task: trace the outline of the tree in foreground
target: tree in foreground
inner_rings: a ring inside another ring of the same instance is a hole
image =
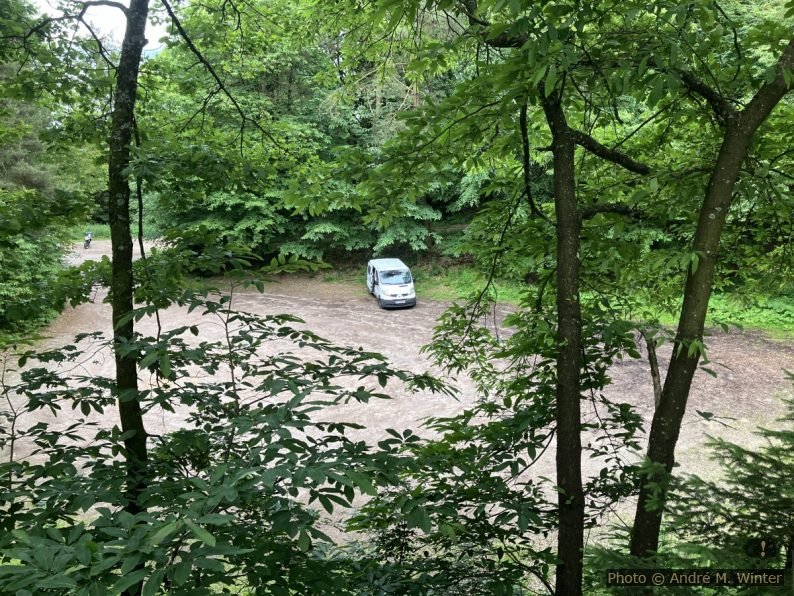
[[[757,430],[752,446],[738,444],[721,439],[711,438],[705,446],[716,466],[707,469],[708,478],[688,474],[671,481],[667,516],[663,527],[666,535],[665,549],[646,560],[632,557],[618,538],[625,533],[625,529],[613,529],[612,550],[606,542],[599,545],[589,559],[593,569],[586,579],[586,584],[594,593],[603,587],[603,573],[598,570],[613,568],[718,569],[787,569],[785,585],[758,587],[758,593],[747,587],[748,593],[790,594],[794,579],[792,568],[792,554],[794,547],[794,490],[791,480],[794,470],[794,403],[787,401],[788,413],[770,428]],[[700,587],[703,594],[734,593],[732,588]],[[658,593],[681,594],[682,587],[658,587]],[[623,593],[632,593],[628,587]]]
[[[609,384],[608,370],[615,357],[635,353],[633,346],[600,350],[631,328],[641,331],[659,321],[632,321],[636,312],[626,307],[637,287],[665,291],[646,293],[659,311],[673,304],[680,321],[674,344],[674,357],[659,394],[645,464],[639,467],[640,496],[632,539],[632,552],[650,556],[658,547],[659,530],[677,439],[695,371],[706,360],[703,334],[708,304],[718,271],[720,241],[727,222],[741,227],[744,218],[730,212],[733,205],[763,205],[767,200],[785,212],[789,202],[779,190],[787,174],[773,171],[763,191],[746,182],[737,187],[743,164],[788,162],[788,150],[774,138],[791,120],[790,105],[783,99],[791,89],[793,44],[788,29],[772,19],[732,5],[727,13],[717,4],[683,3],[583,7],[562,1],[540,6],[483,2],[441,3],[429,8],[384,0],[365,19],[379,34],[398,38],[409,30],[435,60],[421,63],[419,76],[432,76],[456,60],[476,56],[475,66],[447,99],[423,107],[407,119],[410,129],[384,148],[382,159],[364,157],[359,174],[373,201],[389,195],[393,180],[401,180],[402,190],[417,196],[446,160],[489,172],[502,200],[486,208],[481,243],[493,258],[492,274],[506,258],[518,256],[541,287],[525,304],[525,317],[510,318],[523,327],[493,354],[519,363],[522,356],[544,368],[551,353],[556,361],[555,418],[501,410],[492,400],[514,405],[532,399],[534,409],[548,390],[523,365],[508,370],[526,383],[514,393],[495,394],[493,380],[483,394],[482,413],[524,422],[524,414],[557,436],[559,512],[557,591],[568,595],[581,590],[582,537],[587,506],[582,497],[580,436],[591,423],[582,417],[580,405]],[[482,319],[484,292],[473,300],[468,312],[452,311],[433,348],[452,369],[468,368],[474,376],[489,373],[480,334],[470,327]],[[530,152],[551,151],[554,206],[533,201]],[[414,22],[448,18],[448,38],[434,39]],[[484,436],[469,441],[493,442],[493,434],[484,429]],[[556,305],[548,302],[546,289],[557,291]],[[626,446],[634,442],[626,419]],[[387,219],[394,214],[386,204],[381,212]],[[459,419],[467,422],[475,417],[469,411]],[[764,225],[774,227],[774,214]]]
[[[262,318],[233,310],[234,294],[206,297],[174,288],[185,308],[195,312],[189,326],[164,328],[131,344],[150,383],[138,393],[142,415],[180,414],[179,428],[148,437],[147,481],[130,494],[128,464],[123,457],[128,433],[110,422],[117,399],[114,378],[81,375],[79,364],[87,352],[109,355],[115,344],[96,333],[80,336],[74,345],[23,354],[17,375],[14,355],[4,355],[1,393],[13,408],[4,408],[0,450],[9,456],[0,465],[0,590],[4,593],[50,593],[71,594],[138,593],[211,594],[226,590],[250,590],[262,594],[360,594],[368,576],[376,573],[380,565],[337,546],[327,532],[345,518],[357,497],[374,494],[395,482],[405,464],[402,447],[415,439],[409,434],[388,440],[378,450],[351,435],[362,426],[354,423],[317,421],[320,411],[339,404],[389,398],[383,387],[434,392],[444,388],[430,377],[391,369],[378,354],[336,346],[304,329],[302,321],[285,315]],[[59,414],[73,410],[69,425],[59,423]],[[135,313],[145,319],[146,307]]]

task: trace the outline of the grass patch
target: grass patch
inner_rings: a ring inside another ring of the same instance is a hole
[[[705,328],[731,327],[764,331],[771,339],[783,340],[794,339],[794,298],[786,296],[773,296],[761,295],[751,296],[728,294],[713,294],[710,299]],[[679,311],[671,313],[665,312],[658,314],[659,321],[663,326],[676,327],[679,319]],[[647,310],[656,311],[648,305]],[[643,311],[642,306],[638,310]]]
[[[68,238],[75,243],[83,241],[86,231],[91,231],[93,235],[93,239],[99,239],[106,240],[110,239],[110,228],[108,224],[99,224],[91,222],[93,223],[86,223],[74,226],[68,230]]]
[[[310,274],[311,277],[320,277],[324,283],[339,283],[347,285],[361,284],[364,288],[366,285],[366,266],[361,270],[349,268],[325,270]]]
[[[82,242],[86,231],[91,231],[93,235],[93,239],[104,240],[110,240],[110,226],[106,224],[90,222],[73,226],[67,231],[68,239],[75,243]],[[144,238],[148,240],[155,239],[159,237],[155,232],[155,229],[144,220]],[[133,222],[132,234],[133,240],[137,239],[137,220]]]
[[[760,329],[769,333],[773,338],[782,339],[794,337],[794,298],[783,296],[772,297],[768,296],[754,296],[749,301],[725,294],[712,295],[709,306],[709,316],[706,323],[713,325],[727,324],[756,329]]]
[[[726,325],[761,330],[776,339],[788,339],[794,337],[794,298],[786,296],[756,296],[749,300],[726,294],[714,294],[710,300],[707,327]],[[487,279],[485,274],[473,268],[464,266],[443,267],[439,265],[421,265],[412,267],[418,299],[449,301],[462,300],[483,290]],[[354,268],[337,268],[316,274],[323,282],[365,286],[365,266]],[[498,301],[516,306],[530,287],[513,280],[495,279],[493,283]],[[665,313],[660,316],[660,323],[673,327],[678,324],[678,314]]]
[[[465,267],[449,267],[445,268],[435,265],[424,265],[411,267],[418,299],[425,299],[445,301],[463,300],[475,293],[481,292],[486,282],[486,276],[473,268]],[[329,270],[319,273],[323,282],[350,285],[359,285],[364,289],[366,284],[366,265],[359,268],[346,268]],[[521,294],[526,291],[526,287],[512,281],[502,280],[494,280],[493,284],[500,302],[516,305],[520,302]]]
[[[473,268],[463,267],[442,268],[434,266],[411,269],[415,277],[415,283],[418,296],[436,300],[451,301],[464,299],[475,294],[479,294],[484,289],[487,282],[487,276]],[[527,290],[527,286],[511,280],[494,279],[492,285],[498,301],[513,305],[518,305]]]

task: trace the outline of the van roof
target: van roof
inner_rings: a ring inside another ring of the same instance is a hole
[[[374,259],[369,261],[370,265],[374,268],[378,270],[385,270],[390,269],[394,270],[401,269],[409,269],[400,259],[394,258],[381,258],[379,259]]]

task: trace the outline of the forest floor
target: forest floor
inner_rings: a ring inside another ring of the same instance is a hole
[[[716,378],[698,370],[676,453],[683,471],[709,476],[717,473],[709,463],[703,444],[708,434],[751,445],[761,441],[751,434],[760,426],[775,426],[775,420],[786,411],[783,399],[794,397],[793,385],[785,377],[784,369],[794,370],[794,342],[775,340],[760,332],[748,330],[728,333],[716,331],[706,340]],[[381,311],[364,286],[363,274],[359,284],[325,282],[320,274],[284,276],[266,286],[264,295],[252,290],[238,291],[234,299],[235,308],[259,314],[292,314],[304,320],[307,328],[334,343],[383,353],[395,367],[417,372],[433,369],[420,348],[431,341],[434,327],[449,303],[419,298],[417,306],[406,310]],[[373,444],[385,436],[385,428],[412,428],[422,436],[421,421],[429,416],[451,416],[476,401],[474,384],[466,377],[454,381],[459,390],[458,399],[424,394],[411,395],[398,388],[391,399],[335,406],[322,417],[361,423],[367,427],[356,434]],[[614,400],[633,404],[649,425],[653,410],[652,382],[645,358],[620,361],[611,370],[612,383],[605,392]],[[110,332],[110,306],[102,302],[103,294],[98,294],[94,302],[67,309],[43,331],[47,338],[42,344],[51,347],[68,344],[75,334],[99,330]],[[149,413],[147,423],[149,432],[158,434],[183,427],[185,411]],[[198,315],[174,306],[160,314],[165,327],[195,324]],[[113,357],[99,352],[83,365],[84,372],[113,376]],[[76,247],[72,262],[98,258],[109,253],[109,241],[96,239],[88,250]],[[535,473],[554,478],[554,452],[550,449]],[[56,424],[65,426],[80,414],[64,408]],[[669,345],[658,350],[663,376],[670,356]],[[137,328],[144,333],[154,333],[154,323],[143,319]],[[596,474],[600,465],[585,461],[585,473]],[[696,411],[712,412],[716,420],[707,422]],[[495,317],[499,320],[509,311],[507,307]]]

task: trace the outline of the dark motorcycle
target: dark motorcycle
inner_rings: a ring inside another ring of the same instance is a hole
[[[90,237],[86,237],[84,240],[84,249],[88,249],[90,246],[92,238]]]

